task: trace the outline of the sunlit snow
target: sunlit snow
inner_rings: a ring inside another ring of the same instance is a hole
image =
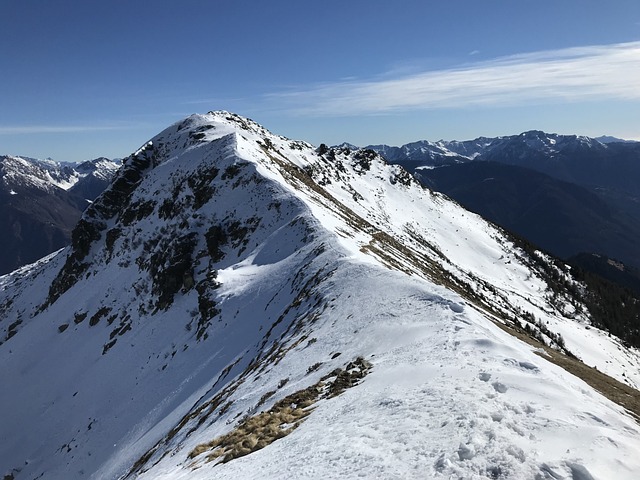
[[[629,413],[494,323],[501,320],[481,305],[447,287],[424,265],[432,265],[491,302],[496,312],[526,311],[564,336],[568,349],[600,370],[635,387],[640,384],[639,353],[591,326],[586,315],[550,304],[545,280],[528,265],[525,256],[501,231],[443,196],[422,188],[397,166],[388,166],[378,157],[356,157],[344,147],[330,159],[318,155],[312,146],[274,135],[252,122],[224,111],[189,117],[155,137],[133,156],[158,151],[120,213],[100,219],[102,231],[83,257],[87,270],[50,305],[45,304],[52,282],[72,252],[69,248],[0,279],[0,353],[1,473],[21,478],[161,479],[368,478],[522,478],[635,479],[640,468],[640,426]],[[276,401],[310,386],[360,356],[373,365],[368,376],[336,397],[320,399],[299,427],[264,448],[225,463],[206,462],[206,454],[188,456],[196,447],[233,430],[243,419],[269,409]],[[150,262],[189,234],[196,238],[191,270],[165,310],[156,306]],[[199,324],[208,297],[219,311],[205,327]],[[198,182],[215,167],[217,172],[203,188]],[[224,224],[225,236],[210,229]]]

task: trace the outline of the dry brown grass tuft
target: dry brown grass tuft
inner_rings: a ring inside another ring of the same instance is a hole
[[[244,419],[234,430],[211,441],[197,446],[189,453],[189,458],[193,459],[205,453],[210,452],[205,458],[205,462],[219,461],[225,463],[263,448],[294,431],[312,412],[312,406],[322,398],[331,398],[340,394],[348,388],[355,386],[370,370],[371,364],[361,357],[348,364],[344,369],[336,369],[314,385],[298,391],[277,402],[267,411]]]
[[[189,458],[194,458],[206,452],[211,452],[206,458],[207,463],[219,459],[222,464],[231,460],[248,454],[265,447],[274,441],[287,435],[297,428],[303,419],[311,413],[310,407],[318,398],[323,388],[319,383],[289,396],[278,402],[268,411],[257,414],[242,421],[234,430],[207,443],[199,445],[189,454]]]

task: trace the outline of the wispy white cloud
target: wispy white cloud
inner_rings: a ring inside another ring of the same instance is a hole
[[[451,108],[470,106],[486,106],[519,105],[548,101],[573,102],[594,99],[617,99],[640,100],[640,41],[610,45],[581,47],[531,53],[499,58],[491,61],[468,64],[455,68],[409,74],[392,78],[388,76],[368,81],[341,81],[267,95],[269,101],[276,102],[289,112],[307,115],[349,115],[390,113],[418,109]]]
[[[98,126],[62,125],[30,125],[4,126],[0,125],[0,135],[42,134],[60,134],[73,133],[92,132],[127,129],[132,127],[123,125],[113,126]]]

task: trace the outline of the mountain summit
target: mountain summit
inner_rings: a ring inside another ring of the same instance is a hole
[[[157,135],[127,159],[108,188],[90,205],[72,233],[72,244],[62,251],[0,279],[1,424],[0,473],[11,479],[397,478],[634,478],[639,469],[640,427],[628,409],[638,412],[639,353],[598,328],[584,301],[585,287],[572,279],[569,268],[539,252],[524,250],[502,231],[443,196],[423,188],[400,166],[388,164],[371,149],[320,148],[272,134],[251,120],[226,112],[190,116]]]

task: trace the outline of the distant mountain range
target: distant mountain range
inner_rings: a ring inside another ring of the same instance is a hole
[[[539,131],[529,131],[519,135],[463,141],[416,142],[397,147],[376,144],[368,147],[381,154],[390,162],[400,164],[414,174],[424,185],[447,194],[471,210],[520,235],[556,255],[566,259],[584,252],[602,254],[636,267],[640,267],[640,252],[637,241],[640,236],[640,143],[620,141],[611,137],[604,137],[605,142],[583,136],[550,134]]]
[[[0,274],[7,273],[20,266],[33,262],[50,253],[69,244],[72,230],[84,210],[107,186],[119,167],[119,162],[101,158],[76,164],[5,155],[0,157],[0,248],[2,252],[0,259]]]
[[[492,138],[482,137],[467,141],[440,141],[436,142],[422,141],[407,144],[400,147],[392,147],[385,145],[371,145],[365,148],[370,148],[384,156],[388,161],[408,166],[412,171],[420,168],[465,163],[472,160],[481,161],[491,161],[533,169],[555,178],[594,189],[616,191],[636,194],[638,189],[637,175],[640,170],[640,142],[623,142],[603,143],[595,139],[583,136],[550,134],[540,131],[529,131],[518,135]]]

